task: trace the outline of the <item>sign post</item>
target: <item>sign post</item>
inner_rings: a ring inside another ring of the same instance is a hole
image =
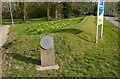
[[[100,36],[102,39],[103,30],[103,26],[104,14],[104,0],[98,0],[98,8],[97,15],[97,19],[96,32],[96,44],[98,41],[98,29],[100,25],[101,27],[101,34],[100,35],[102,36]]]
[[[103,29],[104,17],[104,1],[100,4],[102,5],[100,9],[102,12],[101,17],[102,21],[101,30],[101,39],[103,34]]]

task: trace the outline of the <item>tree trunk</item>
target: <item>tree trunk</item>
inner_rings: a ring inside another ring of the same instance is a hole
[[[57,7],[57,3],[55,6],[55,20],[59,19],[58,18],[58,14]]]
[[[48,7],[50,7],[48,2],[47,5],[47,18],[49,22],[50,18],[50,8]]]
[[[25,7],[25,3],[23,3],[24,7],[23,5],[23,19],[24,23],[26,21],[26,17],[25,13],[26,15]]]
[[[28,4],[24,3],[24,8],[23,9],[24,13],[23,18],[24,18],[24,22],[26,22],[28,18],[27,13],[27,5]]]
[[[27,16],[27,9],[26,11],[27,7],[26,3],[22,2],[24,3],[20,3],[21,13],[22,17],[21,15],[23,21],[26,22],[28,17]]]

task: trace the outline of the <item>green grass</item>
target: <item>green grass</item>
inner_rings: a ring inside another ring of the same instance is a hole
[[[120,22],[120,18],[117,18],[119,19],[114,21],[116,21]]]
[[[118,18],[119,23],[120,22],[120,18]]]
[[[44,19],[33,19],[29,21],[25,22],[27,23],[17,24],[16,28],[17,30],[15,31],[19,31],[16,33],[19,33],[21,36],[22,34],[25,35],[38,35],[42,33],[45,33],[54,32],[63,28],[68,27],[69,27],[78,23],[84,19],[84,17],[81,17],[77,18],[66,19],[62,20],[52,21],[49,22]],[[21,28],[22,27],[24,28]]]
[[[37,25],[42,22],[30,21],[29,23],[23,24],[18,24],[14,27],[11,27],[11,32],[15,32],[16,34],[14,39],[15,39],[9,47],[9,50],[13,52],[13,53],[8,56],[12,57],[12,62],[11,75],[14,77],[59,77],[92,77],[112,77],[110,76],[118,77],[118,52],[119,54],[118,47],[119,49],[118,42],[119,40],[118,35],[118,31],[120,31],[120,29],[119,29],[112,24],[106,20],[105,19],[104,26],[103,39],[99,38],[98,43],[96,44],[94,43],[95,41],[96,20],[94,16],[88,16],[83,22],[76,25],[76,22],[72,23],[73,25],[69,27],[66,26],[59,30],[55,31],[49,31],[46,33],[52,34],[54,38],[55,46],[55,52],[56,62],[60,67],[60,69],[58,70],[38,71],[36,70],[35,65],[39,65],[40,63],[40,48],[39,43],[40,37],[42,34],[38,35],[40,34],[31,35],[33,34],[28,34],[25,32],[26,28]],[[66,21],[61,21],[64,22]]]

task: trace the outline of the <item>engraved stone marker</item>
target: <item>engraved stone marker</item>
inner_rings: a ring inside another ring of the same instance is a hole
[[[40,42],[41,50],[41,66],[45,67],[46,66],[51,66],[55,65],[55,61],[54,50],[54,43],[52,37],[51,37],[47,35],[46,35],[42,37]]]
[[[41,47],[44,49],[49,49],[53,47],[53,39],[49,36],[46,36],[42,37],[42,38],[40,42]]]

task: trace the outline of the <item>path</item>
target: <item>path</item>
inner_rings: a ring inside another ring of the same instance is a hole
[[[7,40],[7,35],[9,31],[9,25],[4,26],[0,27],[0,48],[4,45]],[[2,52],[0,52],[0,79],[2,78]]]
[[[9,25],[4,26],[0,27],[0,49],[3,45],[3,43],[4,45],[7,39],[7,35],[9,31]]]
[[[120,24],[119,26],[120,22],[114,20],[118,20],[118,17],[109,17],[105,16],[105,19],[109,21],[116,26],[120,28]]]

